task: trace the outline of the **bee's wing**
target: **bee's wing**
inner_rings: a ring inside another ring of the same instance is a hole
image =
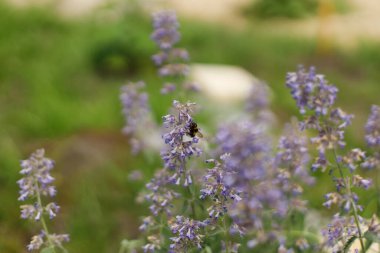
[[[197,131],[196,134],[197,137],[202,138],[203,138],[203,134],[199,131]]]

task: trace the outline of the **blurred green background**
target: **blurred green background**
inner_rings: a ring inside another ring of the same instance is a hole
[[[136,203],[137,192],[145,183],[128,181],[128,172],[140,168],[147,179],[160,164],[159,158],[131,157],[127,138],[121,134],[124,121],[119,100],[119,87],[129,80],[145,80],[151,99],[151,105],[158,120],[167,110],[171,99],[159,96],[162,81],[155,76],[156,71],[150,59],[157,49],[150,39],[151,27],[150,15],[134,2],[127,3],[113,15],[107,14],[112,5],[89,15],[73,18],[63,17],[49,7],[31,7],[15,8],[0,0],[0,237],[0,253],[24,252],[31,236],[38,231],[31,222],[19,219],[18,187],[15,182],[19,179],[19,161],[28,157],[35,149],[45,147],[47,156],[57,161],[54,173],[58,190],[57,202],[62,207],[59,216],[51,222],[52,231],[69,233],[72,241],[66,246],[70,252],[117,252],[121,240],[125,238],[136,238],[138,234],[139,217],[148,211],[144,205]],[[319,38],[284,32],[274,32],[279,20],[268,20],[242,16],[247,22],[236,29],[217,22],[207,22],[180,16],[182,38],[180,45],[189,49],[192,62],[229,64],[243,67],[259,78],[266,81],[273,91],[272,108],[281,123],[289,121],[290,117],[298,114],[294,103],[284,84],[286,72],[295,70],[298,64],[313,65],[340,89],[337,104],[356,116],[347,135],[350,144],[363,147],[363,125],[368,115],[371,103],[379,103],[380,85],[380,48],[377,41],[360,39],[354,47],[345,47],[325,37]],[[322,178],[307,196],[311,197],[310,206],[319,209],[323,200],[322,196],[331,186],[328,177],[317,175]],[[363,203],[370,198],[368,194]]]

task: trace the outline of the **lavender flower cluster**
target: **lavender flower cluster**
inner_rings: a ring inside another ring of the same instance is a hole
[[[180,41],[180,33],[178,32],[179,24],[175,12],[171,11],[162,11],[154,14],[153,19],[153,25],[154,31],[151,36],[151,37],[156,44],[160,51],[156,54],[152,56],[152,60],[158,68],[158,75],[166,78],[167,81],[161,90],[161,94],[166,94],[176,90],[176,84],[178,80],[186,77],[189,73],[189,67],[187,63],[189,60],[189,55],[186,49],[173,47],[174,45]],[[187,89],[195,89],[195,85],[190,82],[183,83],[183,87]]]
[[[354,239],[358,239],[360,245],[354,250],[365,252],[367,247],[364,243],[365,239],[365,234],[368,234],[370,230],[360,213],[364,209],[359,203],[359,196],[353,191],[357,188],[368,190],[373,180],[364,178],[358,174],[356,174],[359,167],[369,167],[367,159],[367,164],[363,163],[366,157],[365,152],[357,148],[352,149],[347,151],[343,150],[346,144],[344,138],[345,129],[351,123],[352,115],[347,114],[339,108],[334,107],[337,92],[337,88],[333,85],[329,85],[322,75],[315,74],[315,68],[311,68],[307,73],[304,68],[300,67],[298,71],[294,73],[289,73],[287,79],[287,85],[291,90],[293,97],[296,101],[301,113],[306,115],[301,125],[301,129],[314,129],[317,136],[310,138],[310,142],[315,146],[319,154],[312,166],[314,170],[318,168],[324,169],[329,168],[329,172],[336,187],[336,191],[328,193],[324,196],[326,200],[323,205],[328,208],[332,208],[332,206],[336,206],[341,210],[334,217],[332,221],[323,232],[326,239],[326,244],[333,252],[348,251],[350,244]],[[376,145],[376,117],[376,106],[372,106],[372,111],[366,126],[366,139],[369,146]]]
[[[197,145],[199,140],[197,136],[191,136],[190,131],[194,121],[191,115],[194,109],[195,103],[190,103],[182,104],[178,101],[173,101],[174,112],[163,117],[163,124],[166,131],[162,136],[167,147],[161,154],[163,160],[166,168],[172,172],[172,175],[170,179],[171,182],[178,185],[182,181],[184,186],[192,185],[192,177],[190,172],[186,166],[186,160],[194,156],[199,156],[202,151]]]
[[[54,197],[56,194],[56,190],[53,184],[54,178],[50,175],[50,171],[54,168],[54,161],[48,158],[45,158],[45,152],[43,149],[39,149],[32,154],[29,159],[21,161],[21,169],[20,173],[24,177],[17,182],[20,188],[20,196],[18,200],[25,201],[29,199],[33,203],[29,204],[24,204],[20,206],[21,210],[21,218],[26,219],[30,219],[41,223],[42,231],[37,235],[33,236],[27,247],[29,251],[41,249],[41,247],[54,249],[56,248],[64,249],[61,243],[69,241],[69,234],[53,234],[49,233],[44,217],[47,214],[51,220],[55,217],[60,207],[56,203],[52,202],[44,205],[42,201],[42,197]]]
[[[365,162],[361,164],[363,168],[371,169],[378,168],[380,167],[380,107],[374,104],[371,108],[371,112],[365,127],[366,134],[365,137],[368,147],[372,152],[372,156],[367,156]]]
[[[122,105],[122,112],[124,116],[126,121],[126,125],[123,129],[123,133],[129,136],[130,143],[132,148],[132,153],[136,154],[143,150],[146,145],[145,141],[142,137],[146,132],[150,128],[154,126],[153,122],[151,121],[150,114],[150,109],[148,103],[148,94],[142,91],[145,86],[145,82],[140,81],[136,83],[131,82],[121,87],[121,91],[120,98]],[[145,127],[144,131],[141,130],[141,125],[144,125]]]

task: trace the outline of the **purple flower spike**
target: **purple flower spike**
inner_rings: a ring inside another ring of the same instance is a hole
[[[129,136],[130,140],[130,144],[132,148],[132,154],[136,154],[143,150],[143,148],[147,146],[145,141],[143,137],[154,125],[151,119],[150,110],[148,103],[148,95],[146,92],[142,92],[142,90],[145,86],[144,82],[141,81],[136,83],[129,83],[121,87],[121,91],[120,98],[122,105],[122,112],[125,118],[126,123],[123,129],[123,133]],[[145,128],[142,131],[142,126]]]
[[[33,204],[25,204],[20,206],[21,210],[21,218],[25,219],[29,219],[37,221],[42,221],[43,229],[45,229],[44,215],[48,215],[52,219],[55,217],[60,208],[56,203],[52,202],[48,203],[45,207],[42,203],[42,196],[51,197],[56,195],[55,187],[51,185],[54,180],[50,173],[54,166],[54,161],[48,158],[45,158],[45,152],[43,149],[39,149],[32,154],[29,159],[21,161],[21,169],[20,173],[24,177],[17,182],[20,188],[20,195],[19,200],[24,201],[29,199],[33,200]],[[40,248],[44,245],[48,247],[58,247],[62,248],[62,243],[69,240],[69,236],[66,234],[55,235],[57,234],[48,234],[47,231],[43,231],[38,235],[33,236],[30,243],[26,246],[29,251],[41,249]]]
[[[367,144],[373,151],[373,153],[367,157],[365,161],[361,164],[362,167],[368,169],[380,168],[380,107],[376,105],[372,105],[371,110],[371,112],[366,124],[365,129],[366,134],[365,137]]]
[[[167,50],[172,48],[174,44],[178,42],[180,38],[180,34],[177,30],[179,26],[176,15],[174,11],[161,11],[163,12],[158,12],[153,15],[153,26],[155,30],[152,35],[152,38],[162,50]]]
[[[189,55],[186,49],[173,47],[180,39],[180,34],[178,30],[179,26],[176,15],[174,11],[161,11],[153,15],[153,23],[154,31],[151,36],[152,39],[156,44],[160,51],[152,56],[152,60],[158,69],[158,75],[164,78],[172,78],[181,79],[188,76],[190,69],[187,63],[189,60]],[[172,84],[165,84],[163,89],[161,91],[162,94],[167,94],[176,90],[174,85],[178,84],[170,83]],[[191,90],[183,82],[183,88]]]
[[[202,238],[204,237],[200,232],[201,228],[205,227],[205,223],[180,216],[176,216],[176,218],[170,221],[170,228],[173,234],[177,236],[170,238],[171,242],[170,246],[171,252],[185,252],[190,246],[195,246],[199,249],[201,249]]]
[[[375,147],[380,147],[380,107],[374,104],[371,108],[371,113],[366,124],[365,131],[366,129],[366,134],[365,138],[368,145],[368,146]]]
[[[317,74],[315,72],[315,68],[311,67],[307,73],[304,68],[300,66],[297,72],[287,73],[286,86],[291,89],[291,93],[296,102],[301,114],[305,114],[307,110],[314,111],[316,115],[326,115],[333,104],[334,104],[338,90],[335,86],[328,85],[323,75]]]
[[[202,150],[197,146],[198,140],[197,136],[193,136],[190,134],[191,126],[195,123],[191,115],[193,112],[195,104],[190,102],[183,104],[175,100],[173,103],[173,108],[175,113],[167,115],[163,117],[163,123],[165,130],[163,137],[164,141],[167,146],[161,154],[161,156],[165,163],[165,167],[173,173],[170,179],[173,184],[183,184],[185,187],[192,183],[190,171],[187,170],[186,165],[186,160],[193,156],[198,156],[201,154]]]

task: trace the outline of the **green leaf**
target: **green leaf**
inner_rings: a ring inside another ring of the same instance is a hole
[[[379,236],[378,236],[374,233],[370,231],[366,231],[364,234],[364,238],[366,239],[365,248],[365,250],[368,250],[371,246],[373,242],[375,242],[380,243],[380,239]]]
[[[350,248],[355,240],[359,237],[356,236],[351,236],[353,237],[349,238],[344,246],[343,251],[344,253],[348,253]]]
[[[376,242],[380,243],[380,237],[375,233],[371,231],[366,231],[364,234],[364,238],[367,240],[374,242]]]
[[[202,253],[212,253],[212,249],[208,246],[206,246],[202,251]]]
[[[45,247],[47,248],[43,248],[40,252],[41,253],[54,253],[54,248],[52,247]]]

